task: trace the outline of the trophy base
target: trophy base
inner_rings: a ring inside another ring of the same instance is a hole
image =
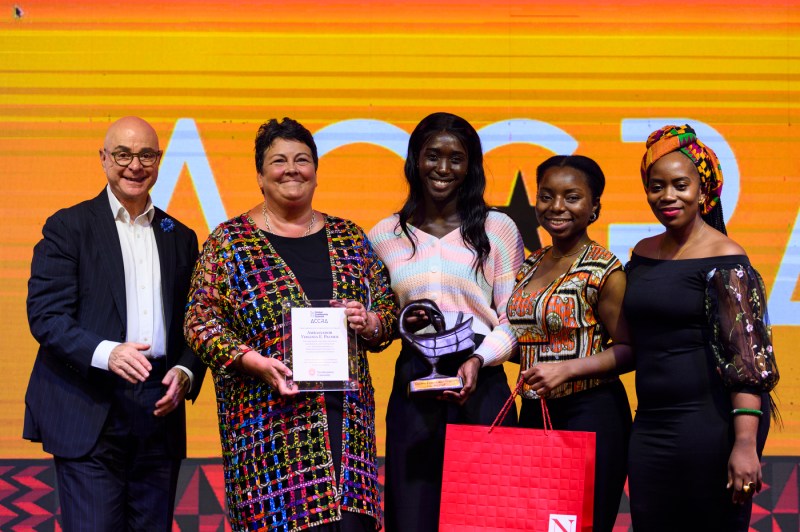
[[[410,394],[435,394],[450,390],[457,391],[461,390],[464,385],[461,377],[457,376],[451,377],[443,377],[427,379],[419,379],[410,382],[408,389]]]

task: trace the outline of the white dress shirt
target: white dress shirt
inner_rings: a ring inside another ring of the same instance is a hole
[[[126,327],[126,342],[136,342],[150,345],[149,349],[140,352],[149,359],[156,359],[166,356],[166,337],[159,257],[152,226],[155,210],[149,197],[144,212],[132,220],[128,212],[107,186],[110,207],[113,214],[121,248],[124,268],[127,318]],[[92,366],[107,370],[111,351],[121,342],[103,340],[93,352]],[[193,382],[193,374],[189,369],[182,366],[176,366],[186,373]]]

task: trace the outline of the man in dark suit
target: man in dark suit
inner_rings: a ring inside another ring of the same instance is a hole
[[[57,212],[44,223],[43,238],[34,249],[27,304],[30,329],[40,345],[27,389],[23,438],[41,442],[45,451],[54,455],[64,531],[171,530],[179,465],[186,452],[184,399],[196,399],[206,369],[185,344],[182,326],[191,273],[198,253],[196,233],[152,205],[148,192],[156,182],[161,154],[156,131],[140,117],[125,117],[110,125],[100,157],[109,185],[95,198]]]

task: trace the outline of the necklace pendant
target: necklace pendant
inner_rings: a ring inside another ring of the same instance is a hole
[[[265,201],[262,206],[262,214],[264,221],[265,228],[266,232],[270,233],[275,234],[271,229]],[[310,222],[305,232],[302,236],[303,237],[309,236],[316,222],[316,212],[312,209]]]
[[[587,243],[580,247],[576,250],[565,254],[563,255],[558,256],[552,251],[556,248],[551,247],[551,258],[554,260],[558,260],[562,258],[567,257],[573,256],[577,254],[587,247],[591,242],[587,242]]]

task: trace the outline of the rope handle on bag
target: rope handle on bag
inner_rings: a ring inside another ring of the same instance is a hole
[[[498,424],[503,422],[507,416],[510,409],[513,404],[516,397],[521,390],[525,380],[520,379],[516,386],[496,417],[492,424],[489,428],[488,433],[491,433]],[[539,398],[541,404],[545,435],[549,430],[553,430],[548,408],[547,408],[544,398]]]

